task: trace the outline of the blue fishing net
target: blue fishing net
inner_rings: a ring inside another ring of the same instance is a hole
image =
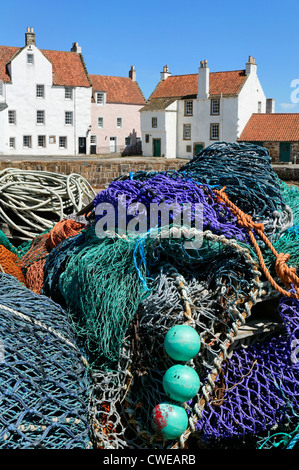
[[[76,344],[74,333],[71,328],[66,314],[61,307],[46,297],[35,294],[23,286],[14,278],[7,274],[0,274],[0,330],[1,352],[0,377],[0,449],[66,449],[77,448],[86,449],[90,447],[90,430],[88,410],[88,396],[89,384],[87,372],[88,366],[84,356]]]

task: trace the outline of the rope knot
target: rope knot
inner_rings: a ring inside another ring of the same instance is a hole
[[[299,281],[298,277],[296,275],[296,268],[292,267],[288,267],[286,263],[290,260],[290,255],[289,253],[283,254],[285,253],[279,253],[276,260],[275,267],[276,272],[278,277],[281,279],[285,286],[289,287],[294,283],[298,285],[298,281]]]

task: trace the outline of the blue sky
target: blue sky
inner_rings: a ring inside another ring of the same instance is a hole
[[[260,81],[267,98],[276,98],[276,112],[299,112],[299,0],[244,0],[215,0],[211,2],[199,0],[90,0],[85,2],[77,0],[23,1],[1,0],[0,45],[23,46],[27,26],[33,27],[36,35],[37,46],[44,49],[69,50],[76,40],[81,47],[89,73],[120,76],[127,76],[131,65],[135,65],[138,83],[147,99],[159,80],[162,67],[168,63],[171,74],[197,73],[201,60],[207,59],[211,71],[234,70],[244,68],[249,55],[255,56]]]

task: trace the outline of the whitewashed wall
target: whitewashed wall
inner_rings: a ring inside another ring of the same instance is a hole
[[[73,87],[73,100],[65,100],[65,87],[52,85],[52,65],[37,47],[32,45],[30,50],[27,46],[11,61],[11,71],[12,82],[5,84],[6,92],[6,100],[8,108],[0,112],[0,122],[2,138],[2,149],[0,146],[0,152],[9,155],[72,155],[78,153],[78,137],[87,137],[87,146],[89,141],[89,134],[88,129],[90,124],[91,102],[91,87]],[[45,110],[45,124],[36,124],[36,118],[37,110]],[[45,85],[45,98],[36,98],[36,84]],[[8,122],[8,110],[16,110],[16,124],[11,126]],[[73,125],[65,125],[65,111],[73,111]],[[23,148],[23,135],[31,135],[32,148]],[[46,148],[38,147],[38,135],[46,135]],[[67,149],[59,148],[59,136],[67,136]],[[34,53],[34,65],[27,64],[27,53]],[[16,144],[15,149],[9,149],[9,137],[15,137]],[[56,143],[49,144],[49,136],[56,136]]]

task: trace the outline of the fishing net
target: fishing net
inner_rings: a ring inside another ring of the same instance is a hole
[[[12,252],[3,245],[0,245],[0,272],[3,272],[11,275],[18,279],[22,284],[25,284],[25,279],[23,274],[21,270],[17,265],[17,261],[19,260],[18,256],[14,253]]]
[[[219,376],[220,387],[216,387],[210,401],[202,414],[202,419],[198,421],[196,428],[205,440],[214,439],[214,440],[243,435],[258,435],[265,430],[290,428],[298,421],[299,403],[298,397],[299,359],[298,349],[299,341],[299,300],[282,298],[278,310],[283,320],[285,327],[285,331],[279,335],[273,336],[269,339],[249,347],[236,350],[232,356],[222,368],[222,372]]]
[[[43,448],[47,449],[90,448],[88,412],[88,380],[86,359],[76,344],[75,337],[65,312],[56,304],[46,297],[37,295],[22,285],[10,275],[0,273],[0,335],[2,350],[0,373],[1,418],[0,423],[0,449],[17,449]]]
[[[209,230],[219,235],[223,234],[226,238],[235,238],[241,241],[249,241],[246,231],[237,225],[236,218],[226,206],[218,200],[208,185],[199,185],[187,179],[179,178],[174,175],[167,175],[159,174],[145,181],[126,180],[112,182],[107,189],[100,192],[93,201],[96,213],[95,218],[96,222],[102,219],[104,208],[111,204],[115,215],[113,219],[115,229],[121,234],[121,226],[125,226],[123,232],[130,229],[130,225],[137,216],[140,224],[139,230],[144,233],[151,229],[168,224],[180,225],[184,216],[189,220],[189,225],[194,227],[197,206],[201,213],[203,230]],[[164,221],[162,211],[164,205],[168,210],[165,215],[169,219]],[[182,208],[186,210],[182,215]]]
[[[164,352],[164,338],[167,332],[173,325],[186,323],[192,325],[200,335],[202,343],[201,356],[191,363],[198,371],[202,384],[200,394],[191,413],[190,424],[194,427],[193,420],[205,405],[221,363],[226,357],[228,349],[239,328],[250,314],[252,305],[269,293],[259,278],[259,273],[247,250],[224,238],[205,231],[203,245],[196,255],[197,262],[196,273],[192,272],[189,265],[182,276],[182,260],[177,260],[177,265],[166,265],[148,281],[149,295],[141,302],[122,342],[122,347],[117,367],[95,372],[96,382],[93,388],[91,409],[94,410],[98,432],[96,439],[102,447],[161,448],[166,444],[151,428],[151,414],[155,405],[165,401],[166,396],[162,386],[162,379],[165,372],[174,362]],[[182,240],[171,241],[177,245],[182,244]],[[179,444],[175,442],[170,442],[168,448]],[[187,440],[190,429],[182,439]],[[166,253],[172,252],[169,245]],[[171,260],[175,263],[176,256]]]

